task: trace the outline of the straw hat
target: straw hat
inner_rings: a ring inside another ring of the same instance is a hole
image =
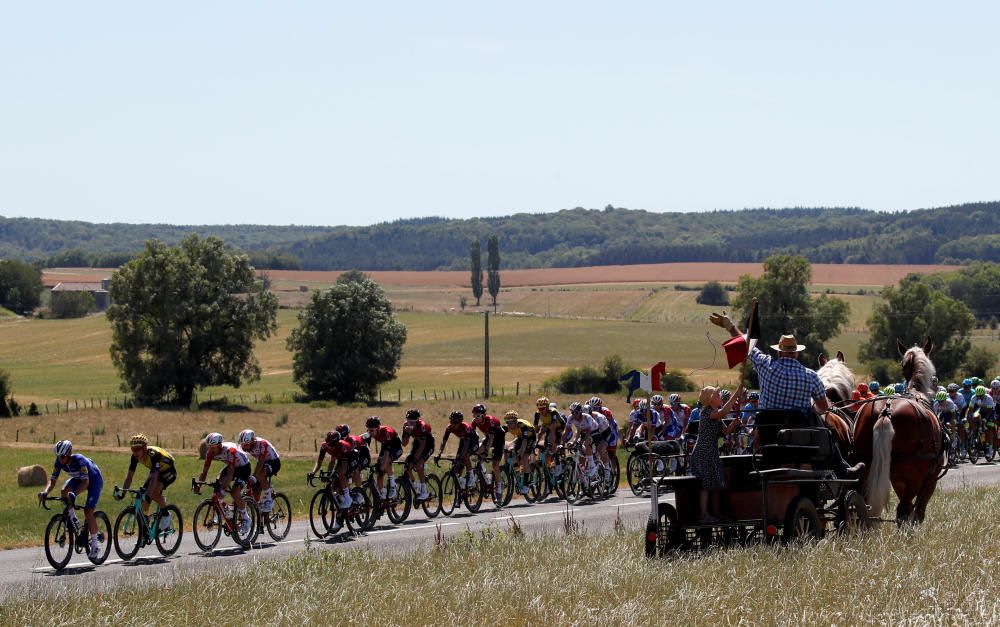
[[[788,335],[782,335],[777,345],[771,345],[771,348],[776,351],[783,352],[798,352],[804,350],[805,346],[797,343],[795,336],[790,334]]]

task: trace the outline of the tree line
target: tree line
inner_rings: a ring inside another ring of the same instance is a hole
[[[496,218],[448,219],[436,217],[400,220],[362,227],[316,227],[235,225],[193,226],[108,224],[0,217],[0,257],[36,261],[50,267],[86,265],[114,267],[142,251],[146,240],[154,238],[173,245],[192,233],[224,239],[231,247],[250,254],[255,267],[276,269],[461,270],[468,268],[469,243],[485,232],[496,233],[503,248],[506,268],[557,267],[677,262],[761,262],[775,254],[798,255],[812,263],[876,263],[925,264],[982,261],[1000,262],[1000,201],[910,211],[880,212],[854,208],[753,209],[691,213],[664,213],[608,207],[602,210],[575,208],[552,213],[520,214]]]

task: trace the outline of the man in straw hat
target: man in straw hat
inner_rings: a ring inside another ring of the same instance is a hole
[[[779,342],[770,348],[777,352],[777,359],[766,354],[755,346],[750,349],[749,357],[758,374],[761,389],[759,407],[763,410],[774,409],[801,413],[817,426],[825,426],[819,417],[829,410],[825,388],[816,372],[801,364],[796,357],[806,347],[798,343],[794,335],[781,335]],[[851,478],[856,476],[865,468],[862,463],[849,467],[839,451],[839,447],[833,446],[834,473],[840,478]],[[732,337],[741,336],[740,332],[724,311],[722,315],[713,313],[710,317],[711,322],[729,331]]]

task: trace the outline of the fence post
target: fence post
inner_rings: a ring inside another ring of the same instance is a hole
[[[516,382],[516,387],[515,396],[519,396],[519,382],[520,381]]]
[[[117,447],[121,447],[120,435],[117,433],[116,434]]]
[[[19,442],[19,430],[17,430],[16,433],[15,442]]]
[[[53,445],[56,441],[56,432],[53,432],[53,436],[52,441]]]
[[[95,442],[95,435],[93,430],[91,430],[91,445],[94,446]]]
[[[397,392],[397,402],[401,402],[401,389],[398,389]]]
[[[314,441],[314,452],[318,452],[318,442],[315,438]]]
[[[289,437],[288,442],[288,450],[291,451],[292,446],[291,448],[292,441],[291,437]]]
[[[182,450],[186,448],[185,434],[182,433],[182,446],[181,448]]]
[[[531,389],[532,391],[532,387],[530,382],[528,385],[528,396],[530,397],[532,394]]]
[[[412,402],[413,398],[413,391],[411,388],[410,393],[410,399]]]

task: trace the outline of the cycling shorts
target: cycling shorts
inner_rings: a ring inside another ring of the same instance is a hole
[[[163,492],[168,487],[176,480],[177,476],[176,470],[173,466],[160,471],[158,475],[158,481]],[[151,476],[147,476],[146,481],[143,486],[144,490],[148,491],[150,483]]]
[[[596,445],[607,441],[609,437],[612,433],[612,430],[609,426],[608,428],[593,434],[592,435],[592,444]]]
[[[97,507],[103,486],[103,479],[100,474],[90,475],[87,491],[87,498],[84,507],[93,509]],[[77,493],[82,481],[82,476],[68,479],[64,484],[64,488],[68,488],[72,492]]]
[[[352,472],[359,471],[369,466],[370,462],[370,452],[367,446],[352,451],[348,458],[348,472]]]
[[[416,439],[406,460],[408,464],[414,465],[425,462],[429,459],[433,453],[435,442],[433,435],[423,437],[424,445],[420,455],[420,459],[418,460],[415,455],[417,446],[420,441]]]
[[[265,471],[267,477],[272,477],[278,474],[280,470],[281,464],[280,458],[274,458],[276,459],[265,460],[263,464]]]
[[[397,460],[402,456],[403,448],[401,440],[399,436],[395,436],[382,444],[380,452],[380,459],[388,456],[393,461]]]
[[[479,439],[477,434],[472,433],[467,436],[460,439],[458,447],[457,456],[461,457],[474,451],[479,445]]]
[[[245,486],[248,482],[251,475],[251,466],[250,463],[235,467],[232,481],[234,486],[241,487]],[[226,471],[226,467],[218,474],[218,479],[221,483],[221,480]]]
[[[492,432],[492,440],[490,454],[492,460],[499,462],[503,457],[505,443],[504,432],[499,429]]]
[[[534,435],[529,436],[521,436],[515,439],[513,446],[513,450],[515,454],[521,454],[521,447],[524,446],[524,453],[530,453],[536,439]]]

